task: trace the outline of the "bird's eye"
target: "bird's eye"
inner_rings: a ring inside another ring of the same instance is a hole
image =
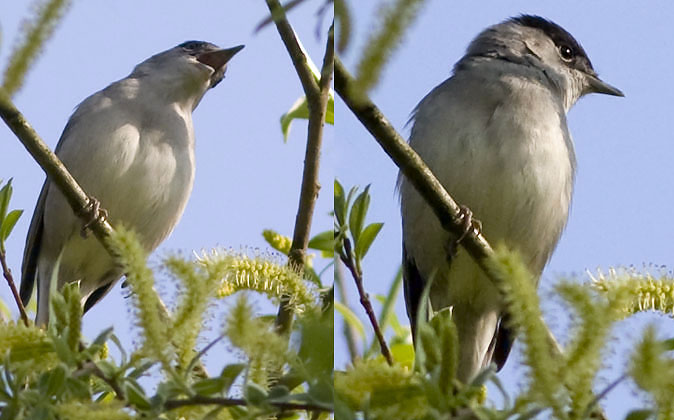
[[[559,51],[560,55],[563,60],[568,62],[572,60],[574,57],[574,53],[572,48],[567,45],[562,45],[560,46],[559,47]]]
[[[202,47],[204,43],[203,42],[195,41],[187,41],[180,45],[184,50],[189,52],[193,55],[197,53],[197,49],[198,50]]]

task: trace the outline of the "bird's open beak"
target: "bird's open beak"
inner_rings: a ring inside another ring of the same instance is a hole
[[[239,51],[244,48],[244,45],[240,45],[235,47],[227,49],[221,49],[200,54],[196,57],[198,61],[211,67],[216,71],[217,71],[226,65],[229,60]]]
[[[588,76],[589,86],[589,91],[591,92],[611,95],[615,96],[624,97],[623,92],[616,88],[604,82],[597,77],[591,75]]]

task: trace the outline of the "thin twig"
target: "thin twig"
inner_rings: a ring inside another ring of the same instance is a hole
[[[20,316],[25,325],[29,327],[29,321],[26,312],[25,308],[20,297],[10,269],[7,264],[6,259],[6,253],[0,250],[0,263],[2,267],[3,275],[7,281],[12,293],[14,299],[20,312]]]
[[[268,6],[280,36],[290,56],[303,88],[306,97],[309,112],[307,142],[299,203],[295,223],[292,245],[288,255],[290,266],[301,272],[304,266],[304,259],[309,239],[312,218],[320,187],[318,179],[323,127],[327,108],[329,89],[333,72],[334,55],[333,28],[334,24],[330,27],[327,44],[321,71],[321,78],[318,84],[308,64],[308,59],[302,49],[279,1],[275,0],[266,0]],[[282,334],[287,334],[292,323],[292,313],[289,307],[289,298],[283,298],[281,302],[275,323],[277,331]]]
[[[220,334],[216,339],[212,341],[195,355],[190,362],[188,366],[188,371],[195,370],[199,377],[209,377],[203,365],[200,360],[214,345],[225,338],[225,334]]]
[[[257,33],[268,25],[274,22],[274,17],[271,13],[270,16],[266,18],[255,27],[254,33]],[[306,0],[291,0],[282,6],[284,11],[287,12]]]
[[[360,302],[364,309],[373,327],[375,334],[380,345],[381,352],[390,366],[393,366],[394,361],[379,325],[368,295],[363,285],[362,273],[360,271],[357,267],[354,260],[350,242],[348,239],[344,239],[344,252],[340,252],[340,259],[349,270],[356,284],[360,299]]]
[[[595,396],[593,400],[589,403],[585,412],[582,418],[588,418],[592,414],[596,413],[599,401],[603,398],[621,382],[627,379],[627,374],[623,374],[607,386],[602,392]]]
[[[169,410],[187,406],[204,405],[217,405],[226,407],[237,406],[247,406],[248,402],[242,399],[210,397],[198,396],[182,399],[168,400],[164,403],[164,407]],[[279,402],[271,402],[270,405],[283,411],[288,410],[301,410],[327,412],[333,412],[330,408],[318,405],[305,403]]]

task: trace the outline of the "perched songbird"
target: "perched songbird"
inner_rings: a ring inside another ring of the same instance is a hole
[[[520,252],[525,263],[538,280],[558,241],[567,221],[573,186],[576,161],[571,136],[567,127],[566,114],[581,96],[593,92],[623,97],[622,92],[600,80],[583,48],[569,33],[555,23],[537,16],[521,15],[485,29],[470,44],[464,57],[455,65],[453,75],[430,92],[420,103],[414,112],[410,143],[457,202],[468,207],[480,222],[486,238],[494,245],[501,242]],[[408,315],[414,327],[424,285],[431,279],[430,300],[432,312],[450,308],[458,330],[460,344],[458,378],[464,382],[469,381],[483,368],[494,362],[499,370],[506,361],[514,338],[504,319],[504,308],[498,291],[467,253],[461,247],[454,253],[447,253],[457,238],[444,231],[433,212],[411,184],[401,176],[400,181],[403,233],[403,256],[405,295]]]
[[[89,195],[99,200],[113,226],[122,224],[135,230],[144,248],[150,253],[169,235],[181,217],[192,189],[195,171],[194,140],[192,113],[207,90],[217,85],[223,79],[227,63],[243,46],[223,50],[209,42],[189,41],[151,57],[137,65],[129,76],[114,83],[84,100],[69,119],[56,148],[56,153],[71,173]],[[38,300],[36,322],[40,326],[48,323],[50,282],[56,262],[61,258],[57,278],[59,288],[70,282],[79,281],[85,312],[105,295],[124,273],[94,236],[84,238],[80,233],[83,225],[56,186],[46,179],[31,221],[24,253],[20,294],[24,305],[29,301],[36,281]]]

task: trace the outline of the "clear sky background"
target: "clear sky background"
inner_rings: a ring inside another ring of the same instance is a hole
[[[268,14],[264,1],[113,1],[92,0],[75,2],[30,73],[23,90],[14,97],[17,104],[48,144],[54,147],[70,114],[81,100],[115,80],[125,77],[138,62],[189,39],[207,40],[224,47],[247,44],[232,61],[224,81],[207,94],[193,115],[197,139],[197,176],[191,200],[177,229],[152,257],[155,263],[168,252],[197,250],[214,246],[267,248],[259,233],[265,228],[274,228],[290,235],[296,211],[304,149],[306,123],[295,123],[288,144],[283,144],[277,119],[301,94],[301,87],[276,31],[271,26],[256,34],[252,29]],[[583,98],[569,113],[569,125],[575,140],[579,168],[569,224],[542,280],[543,293],[561,276],[581,274],[589,268],[651,264],[671,266],[674,225],[671,221],[674,142],[671,126],[674,85],[671,81],[674,41],[671,25],[674,14],[670,2],[584,1],[550,2],[518,1],[454,2],[434,0],[428,2],[388,67],[372,97],[399,130],[407,137],[405,124],[413,107],[431,89],[445,79],[471,39],[487,26],[522,12],[540,14],[561,24],[583,44],[601,78],[625,91],[625,99],[596,95]],[[384,294],[397,269],[400,257],[400,224],[397,197],[394,190],[397,169],[349,112],[337,102],[339,144],[334,142],[334,129],[327,127],[321,172],[322,188],[312,232],[331,229],[332,180],[336,173],[345,186],[372,184],[371,221],[385,221],[384,229],[371,249],[364,268],[369,292]],[[41,170],[5,126],[0,124],[0,179],[14,178],[15,193],[12,207],[26,210],[8,244],[11,267],[18,276],[26,231],[44,177]],[[615,331],[597,390],[622,373],[632,344],[647,324],[654,323],[665,337],[674,337],[672,321],[664,316],[646,314],[619,324]],[[85,333],[89,338],[111,324],[127,344],[137,337],[130,325],[128,307],[118,287],[85,317]],[[325,40],[315,38],[316,10],[320,2],[312,1],[293,12],[289,17],[314,61],[320,62]],[[29,2],[4,1],[2,5],[0,63],[3,69],[22,19],[28,14]],[[353,1],[355,43],[342,59],[351,68],[372,24],[375,2]],[[621,418],[628,409],[640,405],[641,394],[629,383],[610,394],[604,405],[610,417]],[[522,370],[515,352],[500,375],[509,387],[522,384]],[[548,319],[561,336],[567,321],[557,308],[548,310]],[[346,360],[344,342],[337,341],[335,366],[343,366]],[[402,299],[396,308],[400,319],[405,320]],[[207,358],[212,361],[224,355],[222,348]],[[0,296],[9,301],[7,287],[0,287]]]
[[[104,1],[88,0],[74,2],[42,55],[32,67],[24,87],[14,98],[17,105],[49,146],[54,147],[74,107],[88,96],[130,73],[134,66],[152,55],[192,39],[210,41],[222,47],[247,46],[230,61],[225,80],[207,93],[194,113],[197,171],[193,193],[182,219],[173,233],[152,256],[151,263],[155,267],[164,255],[178,251],[189,257],[193,250],[209,249],[217,246],[269,251],[261,235],[262,229],[271,228],[292,236],[298,200],[306,140],[306,122],[294,122],[287,145],[283,143],[279,118],[303,93],[291,61],[273,24],[254,34],[254,27],[269,15],[265,1]],[[13,177],[15,192],[11,207],[26,209],[8,244],[9,262],[18,280],[26,232],[44,177],[43,172],[4,124],[0,124],[0,179]],[[137,339],[137,330],[130,326],[129,303],[123,299],[120,287],[116,288],[84,317],[85,336],[92,338],[105,328],[113,326],[123,342],[128,344]],[[310,2],[293,11],[288,17],[312,58],[320,66],[332,13],[320,20],[315,17],[320,3]],[[4,1],[1,15],[0,67],[4,68],[21,23],[30,10],[30,2]],[[321,190],[311,234],[331,229],[333,167],[328,159],[324,159],[321,169]],[[206,361],[213,366],[220,365],[230,350],[223,344],[208,353]],[[334,154],[334,129],[326,125],[323,158]],[[7,286],[0,285],[0,296],[14,308]],[[260,304],[260,313],[275,312],[275,308]],[[319,23],[321,38],[316,37],[316,28]],[[137,198],[120,196],[120,200]]]
[[[674,15],[671,2],[583,1],[510,1],[452,2],[444,0],[430,0],[389,64],[372,97],[398,130],[407,138],[410,129],[405,124],[418,101],[434,87],[450,76],[453,64],[462,56],[469,42],[485,27],[521,13],[539,14],[562,25],[583,45],[601,78],[624,91],[626,98],[592,95],[584,98],[570,111],[568,120],[575,143],[578,165],[575,194],[568,226],[542,280],[542,294],[548,303],[550,286],[562,277],[577,274],[583,281],[585,269],[590,269],[649,264],[672,266],[672,238],[674,234],[672,219],[674,166],[674,137],[672,126],[674,87],[671,74],[674,67],[674,36],[671,25]],[[398,197],[394,189],[398,170],[342,103],[337,103],[338,144],[335,171],[345,187],[372,184],[369,222],[382,221],[385,226],[368,254],[364,268],[366,287],[371,293],[385,293],[398,268],[401,252],[401,235]],[[664,337],[674,337],[674,324],[668,316],[644,314],[619,324],[606,352],[605,367],[595,388],[600,391],[624,371],[631,346],[648,324],[655,324]],[[342,58],[351,71],[374,22],[375,2],[351,2],[355,21],[353,46]],[[643,397],[629,381],[609,395],[603,403],[610,418],[622,418],[630,408],[638,407]],[[512,391],[523,382],[517,349],[499,376]],[[557,334],[563,337],[568,318],[559,306],[546,305],[547,318]],[[336,366],[343,366],[347,358],[344,343],[336,343]],[[397,306],[397,315],[407,322],[402,297]],[[353,307],[358,304],[354,294],[349,297]],[[338,324],[335,337],[341,338]],[[358,305],[355,312],[363,313]]]

